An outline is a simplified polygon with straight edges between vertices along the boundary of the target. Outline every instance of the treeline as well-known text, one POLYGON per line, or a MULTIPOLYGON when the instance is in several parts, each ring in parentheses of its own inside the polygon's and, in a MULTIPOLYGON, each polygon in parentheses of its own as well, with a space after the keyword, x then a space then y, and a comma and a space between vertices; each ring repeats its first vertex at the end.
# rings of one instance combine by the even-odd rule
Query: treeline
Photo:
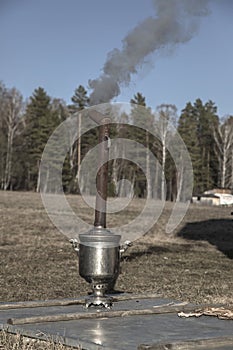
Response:
MULTIPOLYGON (((143 106, 147 112, 147 122, 161 134, 159 141, 149 133, 139 128, 123 127, 124 123, 120 126, 111 128, 112 137, 119 137, 132 138, 145 146, 155 155, 158 163, 154 164, 146 160, 146 175, 141 171, 140 167, 127 160, 118 159, 112 160, 109 169, 109 195, 127 195, 121 179, 130 179, 133 194, 139 197, 153 197, 170 200, 175 200, 179 192, 177 184, 178 178, 178 171, 168 150, 169 136, 168 124, 172 124, 178 131, 186 145, 192 161, 194 178, 194 187, 193 191, 197 194, 214 187, 230 188, 233 192, 233 116, 219 118, 215 104, 211 101, 204 103, 198 98, 194 103, 188 102, 179 116, 175 106, 166 104, 158 106, 155 111, 158 116, 156 122, 150 108, 146 103, 146 99, 141 93, 137 93, 130 102, 136 108, 132 108, 131 117, 136 119, 144 118, 138 111, 136 106, 143 106)), ((42 87, 36 88, 29 100, 25 102, 22 95, 16 88, 8 88, 0 82, 0 190, 17 190, 40 191, 40 176, 39 172, 41 157, 45 146, 50 136, 58 125, 71 115, 89 107, 89 98, 86 89, 80 85, 74 92, 69 106, 61 99, 51 98, 42 87)), ((87 152, 98 143, 97 128, 83 136, 75 142, 67 154, 63 167, 62 175, 63 187, 66 193, 79 193, 85 186, 85 179, 80 179, 80 163, 87 152)), ((146 157, 150 157, 149 152, 146 157)))

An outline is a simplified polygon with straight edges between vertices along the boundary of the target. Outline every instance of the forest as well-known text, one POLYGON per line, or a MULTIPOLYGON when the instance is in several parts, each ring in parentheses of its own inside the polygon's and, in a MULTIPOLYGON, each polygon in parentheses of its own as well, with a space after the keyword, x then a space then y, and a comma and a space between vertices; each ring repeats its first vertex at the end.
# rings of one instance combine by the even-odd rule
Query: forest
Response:
MULTIPOLYGON (((168 122, 173 124, 187 147, 192 163, 194 180, 193 187, 193 194, 199 194, 214 187, 223 188, 229 188, 233 193, 233 115, 228 115, 221 119, 218 115, 217 106, 210 100, 204 103, 199 97, 193 102, 188 101, 179 116, 175 105, 164 104, 156 107, 156 112, 159 117, 159 122, 154 121, 151 106, 147 106, 146 97, 140 91, 131 98, 132 110, 132 118, 144 118, 137 111, 136 106, 143 106, 150 116, 150 127, 158 129, 161 135, 161 140, 157 140, 149 133, 142 129, 130 127, 126 128, 123 124, 119 127, 111 127, 111 137, 127 137, 145 145, 156 157, 158 164, 154 164, 147 174, 143 173, 139 166, 120 158, 109 162, 109 196, 124 196, 124 191, 119 186, 119 179, 129 179, 133 187, 133 192, 136 197, 146 198, 153 196, 159 198, 173 201, 177 198, 179 190, 177 184, 178 171, 170 154, 167 147, 167 128, 168 122), (157 172, 158 165, 162 171, 159 178, 157 172), (159 181, 161 186, 156 185, 159 181)), ((48 95, 44 88, 40 87, 35 89, 29 99, 25 101, 20 91, 15 88, 7 88, 2 81, 0 87, 0 189, 15 191, 34 191, 39 192, 41 188, 39 171, 41 158, 45 146, 53 131, 66 119, 90 106, 88 92, 81 84, 76 88, 69 104, 59 98, 53 98, 48 95)), ((62 178, 63 190, 67 193, 80 193, 79 175, 81 162, 87 152, 98 143, 98 126, 96 129, 88 132, 75 142, 67 153, 62 172, 62 178)))

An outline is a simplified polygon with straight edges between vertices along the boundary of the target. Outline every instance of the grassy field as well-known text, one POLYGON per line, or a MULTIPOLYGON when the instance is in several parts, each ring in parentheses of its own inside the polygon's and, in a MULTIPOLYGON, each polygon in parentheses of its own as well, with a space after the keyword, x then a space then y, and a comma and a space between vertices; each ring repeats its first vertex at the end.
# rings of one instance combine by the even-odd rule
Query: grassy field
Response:
MULTIPOLYGON (((172 204, 168 202, 159 220, 147 235, 138 240, 122 257, 121 272, 115 289, 130 292, 154 292, 160 293, 165 297, 197 303, 215 302, 220 303, 233 304, 233 218, 231 214, 232 208, 200 207, 191 205, 183 221, 172 236, 166 236, 165 231, 165 224, 172 210, 172 204)), ((7 192, 0 192, 0 301, 16 301, 73 297, 87 294, 89 290, 88 284, 78 276, 78 259, 67 238, 57 231, 49 219, 43 207, 39 194, 33 193, 7 192)), ((0 331, 0 349, 51 349, 62 349, 62 345, 45 345, 29 341, 20 347, 10 347, 10 343, 18 344, 15 338, 0 331)), ((85 206, 79 196, 67 196, 74 209, 87 221, 93 222, 93 211, 85 206)), ((139 202, 121 216, 121 223, 138 214, 142 202, 139 202)), ((109 219, 109 224, 119 221, 119 217, 112 215, 109 219)))

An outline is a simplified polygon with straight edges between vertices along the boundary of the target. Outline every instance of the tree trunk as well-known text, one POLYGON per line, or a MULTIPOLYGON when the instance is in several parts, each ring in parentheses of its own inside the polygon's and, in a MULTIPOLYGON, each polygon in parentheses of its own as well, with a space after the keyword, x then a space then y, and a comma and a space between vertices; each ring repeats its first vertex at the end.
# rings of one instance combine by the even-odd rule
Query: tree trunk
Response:
POLYGON ((40 166, 40 162, 39 159, 37 163, 38 167, 38 172, 37 183, 36 192, 38 193, 40 190, 41 176, 40 166))
POLYGON ((155 170, 154 186, 155 187, 154 190, 154 196, 156 199, 160 198, 160 195, 158 189, 160 181, 159 170, 159 161, 160 160, 156 159, 155 170))
POLYGON ((50 172, 49 170, 49 166, 46 172, 46 178, 43 189, 43 193, 47 193, 48 190, 50 192, 51 191, 49 187, 48 189, 49 176, 50 172))
POLYGON ((6 190, 9 188, 11 180, 12 164, 13 145, 14 131, 15 130, 11 128, 8 130, 7 149, 6 159, 5 170, 5 174, 4 185, 3 189, 6 190))
POLYGON ((152 198, 152 189, 151 176, 150 159, 149 139, 149 133, 150 132, 146 131, 146 171, 147 189, 147 198, 150 199, 152 198))
POLYGON ((165 187, 166 183, 165 174, 166 155, 166 149, 165 138, 163 138, 162 143, 162 166, 161 183, 161 199, 163 202, 166 198, 165 197, 165 187))
POLYGON ((77 168, 78 166, 77 170, 76 179, 79 185, 80 177, 80 173, 81 157, 81 121, 82 123, 81 118, 81 113, 79 113, 78 122, 78 132, 77 149, 77 168))
POLYGON ((233 149, 232 149, 231 164, 231 185, 230 185, 232 192, 233 190, 233 149))
POLYGON ((211 185, 210 180, 210 153, 208 149, 207 154, 207 189, 209 189, 211 185))
POLYGON ((183 185, 184 178, 183 177, 184 171, 183 171, 182 154, 181 155, 181 160, 180 164, 182 165, 177 171, 177 194, 176 199, 179 203, 182 199, 181 196, 183 185))
POLYGON ((226 171, 226 156, 225 151, 223 155, 222 167, 221 182, 221 187, 224 188, 225 188, 226 171))

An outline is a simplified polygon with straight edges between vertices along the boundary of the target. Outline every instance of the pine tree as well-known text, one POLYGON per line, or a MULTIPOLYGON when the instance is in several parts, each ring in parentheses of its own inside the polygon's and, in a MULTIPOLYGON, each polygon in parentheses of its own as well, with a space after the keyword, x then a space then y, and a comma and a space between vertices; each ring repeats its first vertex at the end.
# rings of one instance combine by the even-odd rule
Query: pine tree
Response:
POLYGON ((40 175, 39 170, 40 166, 40 162, 43 151, 46 144, 55 127, 59 125, 60 121, 57 114, 52 111, 51 104, 51 99, 42 87, 37 88, 33 94, 30 98, 30 102, 27 106, 25 115, 26 127, 24 135, 25 137, 24 148, 27 158, 26 162, 27 176, 27 187, 29 190, 33 190, 40 191, 40 175))
POLYGON ((201 175, 201 153, 200 146, 197 133, 198 127, 198 120, 195 111, 195 109, 191 103, 192 102, 188 102, 182 112, 178 122, 178 131, 184 142, 190 155, 193 167, 194 177, 194 193, 200 193, 201 189, 200 187, 201 175))
POLYGON ((217 109, 211 100, 204 104, 201 99, 197 99, 192 105, 189 101, 182 111, 178 124, 178 130, 185 143, 190 155, 192 161, 194 176, 194 193, 201 193, 206 190, 209 189, 217 184, 217 160, 214 151, 214 143, 213 126, 218 122, 217 109))
POLYGON ((134 96, 130 101, 131 104, 134 104, 139 105, 145 107, 146 107, 146 98, 141 94, 143 93, 137 92, 134 96))
MULTIPOLYGON (((153 127, 154 117, 152 113, 150 108, 146 106, 146 98, 142 94, 138 92, 130 101, 132 105, 131 116, 133 120, 133 124, 138 126, 132 129, 132 139, 143 145, 146 149, 146 155, 143 151, 143 157, 146 157, 145 161, 146 167, 146 178, 139 167, 136 168, 136 194, 140 197, 145 197, 145 193, 147 198, 152 198, 153 194, 152 181, 151 161, 150 156, 150 150, 152 147, 153 142, 153 138, 149 131, 153 127)), ((140 154, 136 155, 140 158, 141 156, 140 154)))
POLYGON ((81 85, 79 85, 79 87, 75 89, 74 94, 71 98, 72 104, 69 106, 70 112, 75 113, 89 106, 89 97, 88 97, 86 89, 81 85))
MULTIPOLYGON (((64 150, 64 146, 70 138, 67 132, 65 136, 64 134, 60 138, 53 135, 54 145, 50 148, 54 148, 53 155, 50 160, 50 183, 46 184, 47 189, 43 189, 50 192, 57 192, 61 189, 56 188, 55 180, 51 174, 55 173, 59 173, 59 169, 62 159, 63 161, 64 150)), ((64 100, 56 98, 51 100, 51 110, 54 115, 55 119, 59 120, 59 124, 66 120, 70 116, 70 112, 64 100)), ((72 191, 72 184, 73 180, 71 167, 70 160, 70 152, 68 152, 63 163, 62 174, 62 179, 63 191, 68 193, 72 191)))
POLYGON ((72 191, 75 192, 80 191, 80 168, 83 150, 83 149, 88 141, 86 141, 86 136, 81 137, 82 123, 82 113, 78 113, 84 109, 89 106, 89 98, 86 89, 81 85, 80 85, 75 89, 74 94, 71 98, 72 104, 68 106, 70 113, 76 115, 77 121, 77 130, 78 138, 77 140, 70 149, 69 160, 73 178, 72 191))

